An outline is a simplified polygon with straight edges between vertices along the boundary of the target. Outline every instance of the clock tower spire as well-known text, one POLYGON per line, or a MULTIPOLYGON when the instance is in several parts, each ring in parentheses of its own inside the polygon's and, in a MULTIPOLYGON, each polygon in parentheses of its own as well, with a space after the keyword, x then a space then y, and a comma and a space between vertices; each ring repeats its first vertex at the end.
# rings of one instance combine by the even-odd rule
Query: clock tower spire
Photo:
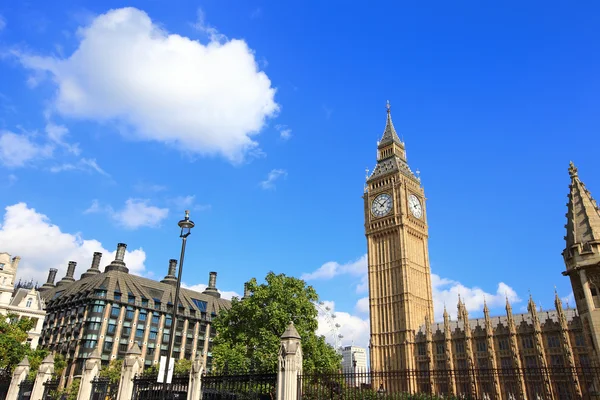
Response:
MULTIPOLYGON (((392 122, 390 105, 388 101, 386 124, 383 135, 378 144, 377 163, 373 171, 367 178, 364 200, 365 232, 367 240, 371 342, 371 370, 376 371, 415 369, 414 342, 416 331, 428 320, 433 321, 433 305, 428 250, 428 230, 424 191, 420 182, 407 163, 405 145, 398 135, 392 122)), ((408 379, 395 390, 416 391, 415 383, 408 379)))

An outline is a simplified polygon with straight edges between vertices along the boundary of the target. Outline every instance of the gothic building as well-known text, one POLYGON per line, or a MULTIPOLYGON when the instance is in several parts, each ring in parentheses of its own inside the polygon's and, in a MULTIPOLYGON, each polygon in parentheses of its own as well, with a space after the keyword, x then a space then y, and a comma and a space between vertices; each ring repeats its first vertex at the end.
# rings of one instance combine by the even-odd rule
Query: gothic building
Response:
POLYGON ((19 283, 15 285, 15 280, 20 259, 19 256, 12 257, 7 253, 0 253, 0 315, 13 315, 19 318, 27 318, 33 321, 33 328, 28 332, 28 336, 26 340, 33 349, 37 347, 39 338, 41 333, 45 314, 44 308, 45 304, 33 282, 19 283))
POLYGON ((407 164, 405 145, 396 133, 388 105, 386 126, 378 147, 377 166, 367 178, 364 194, 365 227, 367 240, 371 339, 370 344, 371 369, 392 376, 394 371, 414 371, 396 379, 373 380, 375 385, 401 391, 469 395, 493 399, 558 398, 577 398, 597 391, 597 380, 590 371, 599 364, 597 350, 600 338, 600 214, 597 205, 579 178, 573 163, 568 170, 571 178, 566 227, 566 247, 563 253, 566 269, 563 274, 570 277, 576 302, 576 309, 564 309, 559 296, 555 296, 555 309, 541 311, 530 297, 526 314, 514 314, 507 298, 505 315, 491 316, 485 304, 482 318, 470 319, 464 303, 458 299, 458 321, 451 320, 445 309, 443 322, 433 323, 433 305, 428 250, 428 226, 424 191, 419 178, 407 164))
MULTIPOLYGON (((115 259, 101 271, 100 266, 102 253, 94 253, 91 267, 76 281, 75 276, 76 262, 70 261, 66 275, 54 285, 57 269, 51 269, 47 281, 40 289, 45 300, 47 316, 44 322, 40 345, 64 355, 68 363, 66 371, 67 386, 75 376, 80 375, 86 359, 95 351, 99 352, 104 367, 112 360, 124 358, 127 351, 134 343, 138 344, 145 367, 158 363, 161 355, 166 355, 172 329, 171 315, 175 302, 177 260, 169 260, 168 274, 160 282, 130 274, 124 259, 126 244, 119 243, 117 249, 115 259)), ((211 368, 211 348, 215 333, 211 326, 212 319, 222 310, 230 307, 230 301, 222 299, 216 287, 216 272, 210 272, 208 286, 202 293, 182 288, 180 292, 178 315, 173 352, 174 359, 193 359, 200 353, 207 369, 211 368)))

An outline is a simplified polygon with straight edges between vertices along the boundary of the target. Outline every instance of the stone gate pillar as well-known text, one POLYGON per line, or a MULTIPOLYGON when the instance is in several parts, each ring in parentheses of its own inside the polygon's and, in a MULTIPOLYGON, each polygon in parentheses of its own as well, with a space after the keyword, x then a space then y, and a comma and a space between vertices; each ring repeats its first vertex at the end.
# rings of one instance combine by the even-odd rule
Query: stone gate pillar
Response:
POLYGON ((141 372, 143 365, 141 358, 141 351, 137 343, 134 343, 127 353, 123 362, 118 394, 117 400, 131 400, 133 391, 133 379, 137 374, 141 372))
POLYGON ((191 366, 188 388, 188 393, 187 400, 200 400, 202 396, 201 387, 201 379, 204 368, 203 367, 203 359, 199 352, 191 366))
POLYGON ((52 354, 48 354, 44 359, 39 367, 31 394, 30 400, 40 400, 43 398, 44 390, 44 383, 51 379, 54 372, 54 358, 52 354))
POLYGON ((77 398, 84 400, 90 399, 91 392, 92 388, 92 382, 99 374, 101 366, 101 357, 97 347, 91 354, 85 363, 81 378, 79 390, 77 398))
POLYGON ((29 361, 26 355, 23 360, 18 364, 13 373, 6 399, 10 400, 17 399, 19 391, 19 386, 22 381, 25 380, 30 370, 30 366, 29 361))
POLYGON ((119 383, 119 393, 117 396, 117 400, 131 400, 133 392, 133 378, 142 371, 143 364, 142 361, 142 352, 136 342, 129 349, 125 355, 125 359, 123 361, 123 367, 121 370, 121 380, 119 383))
POLYGON ((281 343, 279 352, 278 363, 277 392, 277 400, 296 400, 298 395, 298 376, 302 374, 302 366, 303 358, 301 346, 301 338, 292 322, 291 322, 281 337, 281 343))

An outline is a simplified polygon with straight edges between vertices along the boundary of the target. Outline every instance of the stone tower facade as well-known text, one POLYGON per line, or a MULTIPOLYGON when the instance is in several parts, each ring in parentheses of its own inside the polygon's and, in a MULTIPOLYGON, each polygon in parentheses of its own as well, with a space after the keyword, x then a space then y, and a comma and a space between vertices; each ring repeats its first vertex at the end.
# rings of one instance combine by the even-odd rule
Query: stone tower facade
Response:
POLYGON ((597 363, 598 361, 598 349, 600 345, 600 212, 597 204, 579 177, 577 169, 571 161, 569 169, 571 183, 569 187, 567 219, 565 240, 566 246, 563 253, 566 269, 562 274, 570 277, 577 308, 583 324, 586 340, 591 348, 597 363))
POLYGON ((369 299, 371 338, 370 348, 371 370, 381 371, 414 368, 414 348, 415 334, 425 320, 433 321, 433 306, 430 269, 428 255, 428 230, 424 191, 418 178, 411 170, 407 162, 405 147, 394 128, 388 103, 386 127, 378 146, 377 165, 367 179, 364 196, 365 227, 368 250, 369 299))

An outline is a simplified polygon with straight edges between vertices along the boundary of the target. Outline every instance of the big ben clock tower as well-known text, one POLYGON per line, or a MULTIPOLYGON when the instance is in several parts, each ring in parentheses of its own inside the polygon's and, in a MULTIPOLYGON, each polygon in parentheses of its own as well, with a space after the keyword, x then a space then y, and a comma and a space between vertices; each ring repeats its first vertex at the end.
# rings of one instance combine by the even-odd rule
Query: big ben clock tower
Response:
POLYGON ((433 306, 430 269, 428 255, 428 230, 424 191, 418 178, 413 174, 406 160, 405 146, 398 136, 392 122, 389 103, 388 102, 386 126, 382 137, 378 144, 377 166, 367 178, 364 196, 365 232, 367 238, 370 322, 371 337, 370 342, 371 371, 385 371, 415 369, 414 340, 416 331, 427 321, 433 321, 433 306))

